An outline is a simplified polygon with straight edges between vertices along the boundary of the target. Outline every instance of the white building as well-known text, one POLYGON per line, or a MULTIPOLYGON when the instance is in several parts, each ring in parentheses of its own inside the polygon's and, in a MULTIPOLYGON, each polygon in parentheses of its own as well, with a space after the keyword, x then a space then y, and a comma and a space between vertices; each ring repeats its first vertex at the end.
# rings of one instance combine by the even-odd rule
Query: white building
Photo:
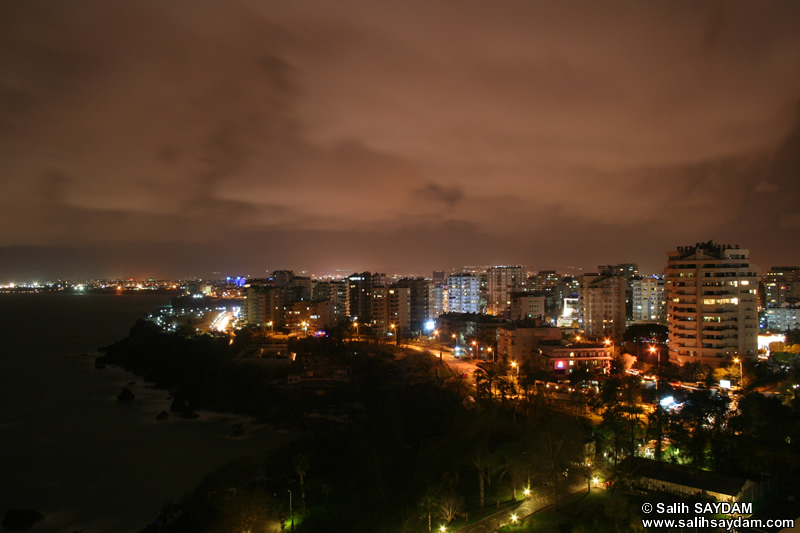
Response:
POLYGON ((696 361, 716 367, 720 365, 726 356, 756 357, 757 352, 758 315, 757 310, 758 268, 749 262, 749 251, 730 245, 720 245, 710 242, 682 247, 670 252, 666 271, 666 282, 670 360, 679 364, 696 361))
POLYGON ((471 274, 462 274, 450 275, 447 280, 447 312, 452 313, 478 313, 480 309, 479 304, 480 281, 478 276, 471 274))
POLYGON ((632 319, 633 323, 653 322, 662 323, 666 321, 665 283, 663 276, 646 276, 648 277, 635 278, 631 280, 633 300, 632 319))

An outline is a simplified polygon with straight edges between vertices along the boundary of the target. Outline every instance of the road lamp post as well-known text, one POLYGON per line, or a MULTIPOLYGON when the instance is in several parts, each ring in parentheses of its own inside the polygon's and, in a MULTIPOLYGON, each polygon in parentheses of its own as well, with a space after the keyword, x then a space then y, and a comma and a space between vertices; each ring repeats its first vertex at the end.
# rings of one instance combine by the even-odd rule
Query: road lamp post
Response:
POLYGON ((290 502, 290 507, 289 512, 290 510, 291 531, 294 531, 294 522, 292 504, 292 491, 289 489, 287 489, 288 492, 290 497, 289 504, 290 502))

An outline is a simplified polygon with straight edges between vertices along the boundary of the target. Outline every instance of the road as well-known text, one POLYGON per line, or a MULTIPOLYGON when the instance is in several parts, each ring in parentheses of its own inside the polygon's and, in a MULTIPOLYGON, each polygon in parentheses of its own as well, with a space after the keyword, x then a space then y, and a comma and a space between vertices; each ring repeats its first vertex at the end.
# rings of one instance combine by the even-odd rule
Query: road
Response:
POLYGON ((450 368, 452 372, 459 375, 466 374, 467 381, 471 385, 475 386, 475 379, 473 374, 479 367, 471 362, 454 357, 453 350, 444 346, 440 351, 439 347, 431 348, 433 347, 423 346, 416 344, 401 344, 401 347, 432 354, 436 357, 440 357, 446 365, 450 368))

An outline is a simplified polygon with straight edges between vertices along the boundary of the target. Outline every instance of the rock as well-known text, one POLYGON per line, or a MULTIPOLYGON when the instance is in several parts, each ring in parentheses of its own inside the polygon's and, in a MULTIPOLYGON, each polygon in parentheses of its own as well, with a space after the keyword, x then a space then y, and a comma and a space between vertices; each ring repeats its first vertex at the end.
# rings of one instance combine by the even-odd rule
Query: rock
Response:
POLYGON ((117 396, 118 401, 126 402, 131 401, 135 399, 135 396, 131 390, 126 387, 121 390, 123 391, 117 396))
POLYGON ((176 412, 180 413, 184 412, 188 410, 188 408, 185 402, 176 398, 172 402, 170 406, 170 412, 176 412))
POLYGON ((15 509, 6 512, 2 523, 3 529, 16 530, 30 529, 35 523, 44 519, 43 515, 32 509, 23 510, 15 509))
POLYGON ((169 413, 163 410, 157 415, 156 420, 159 421, 165 421, 169 418, 169 413))

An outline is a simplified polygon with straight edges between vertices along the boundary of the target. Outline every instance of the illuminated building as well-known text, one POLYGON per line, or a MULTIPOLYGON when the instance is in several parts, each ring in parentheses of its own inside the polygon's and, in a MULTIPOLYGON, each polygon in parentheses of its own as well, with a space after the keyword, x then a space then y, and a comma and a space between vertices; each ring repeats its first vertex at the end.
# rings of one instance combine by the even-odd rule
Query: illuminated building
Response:
POLYGON ((553 340, 557 341, 561 339, 562 333, 560 328, 538 325, 532 321, 528 323, 521 323, 499 326, 496 333, 497 353, 499 358, 521 362, 530 359, 534 345, 545 340, 553 340))
POLYGON ((667 316, 669 331, 669 346, 670 360, 675 363, 700 362, 715 367, 720 365, 726 356, 756 357, 758 322, 757 306, 758 268, 749 262, 749 251, 732 245, 721 245, 710 242, 682 247, 668 253, 668 264, 666 270, 667 316))
POLYGON ((348 284, 349 314, 352 317, 357 317, 361 323, 368 323, 372 321, 372 298, 373 290, 377 287, 382 287, 386 286, 386 275, 381 273, 362 272, 351 275, 347 278, 348 284))
POLYGON ((244 324, 261 328, 265 328, 270 324, 272 329, 282 327, 285 323, 285 316, 284 289, 275 287, 273 283, 268 281, 253 280, 244 285, 242 289, 242 313, 244 324))
POLYGON ((584 343, 570 343, 565 341, 555 340, 550 341, 544 340, 535 345, 533 349, 533 363, 536 368, 549 372, 555 379, 567 377, 571 374, 578 371, 585 371, 594 376, 608 373, 611 361, 611 348, 603 343, 596 344, 584 343))
POLYGON ((635 323, 645 323, 649 322, 662 323, 666 321, 665 283, 663 276, 648 276, 644 277, 636 277, 631 280, 632 292, 632 301, 633 305, 632 320, 635 323))
POLYGON ((334 315, 341 319, 349 315, 348 311, 349 301, 348 297, 349 289, 349 285, 347 281, 321 281, 314 286, 313 293, 313 301, 328 301, 332 302, 334 315))
POLYGON ((505 316, 510 314, 511 304, 511 295, 517 292, 521 292, 525 290, 526 275, 524 267, 520 266, 495 266, 488 269, 486 273, 487 279, 487 306, 486 310, 487 314, 499 316, 505 316))
POLYGON ((375 333, 380 337, 408 332, 410 328, 410 310, 411 292, 410 288, 386 287, 375 287, 372 292, 371 319, 375 333))
POLYGON ((795 329, 800 328, 800 320, 797 319, 800 317, 800 308, 792 306, 777 308, 770 308, 766 309, 760 313, 760 329, 775 332, 786 332, 790 329, 795 329))
POLYGON ((421 278, 403 278, 397 281, 393 286, 399 288, 408 288, 410 292, 410 330, 415 332, 423 329, 424 325, 429 319, 433 318, 432 310, 433 304, 433 281, 421 278))
POLYGON ((539 318, 544 317, 546 312, 546 297, 543 292, 533 293, 524 292, 520 293, 515 293, 511 295, 511 300, 510 317, 512 321, 539 318))
POLYGON ((467 274, 463 273, 449 276, 447 280, 448 313, 479 313, 479 300, 480 282, 479 277, 473 274, 467 274))
POLYGON ((769 308, 780 307, 787 303, 798 303, 800 300, 800 267, 794 266, 773 266, 763 277, 765 301, 765 307, 769 308))
POLYGON ((619 275, 586 274, 579 277, 579 314, 582 327, 585 333, 590 336, 619 337, 624 333, 626 317, 626 277, 619 275))

